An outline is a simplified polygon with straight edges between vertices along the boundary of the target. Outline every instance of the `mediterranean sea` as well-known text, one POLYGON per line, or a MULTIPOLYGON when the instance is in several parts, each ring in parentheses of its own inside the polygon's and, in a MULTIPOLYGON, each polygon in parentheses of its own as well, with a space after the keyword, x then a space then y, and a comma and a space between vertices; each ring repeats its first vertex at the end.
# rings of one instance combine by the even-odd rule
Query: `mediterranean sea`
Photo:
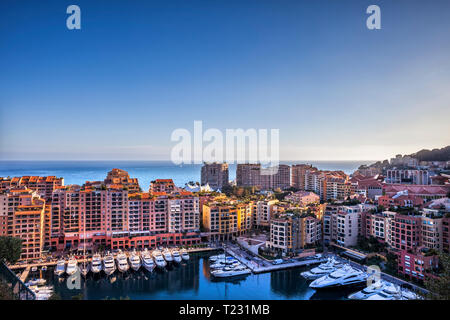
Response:
MULTIPOLYGON (((175 165, 169 161, 11 161, 0 161, 0 177, 25 176, 29 175, 38 176, 52 176, 63 177, 65 185, 74 184, 82 185, 87 181, 97 181, 104 180, 108 171, 114 168, 118 168, 128 171, 131 177, 138 178, 140 185, 143 190, 147 190, 151 181, 157 179, 164 179, 171 178, 177 186, 183 187, 186 183, 191 181, 195 182, 200 181, 201 165, 175 165)), ((348 174, 353 173, 360 165, 373 163, 374 161, 282 161, 281 164, 297 164, 306 163, 311 164, 321 170, 341 170, 348 174)), ((236 176, 236 164, 229 164, 229 179, 234 180, 236 176)))

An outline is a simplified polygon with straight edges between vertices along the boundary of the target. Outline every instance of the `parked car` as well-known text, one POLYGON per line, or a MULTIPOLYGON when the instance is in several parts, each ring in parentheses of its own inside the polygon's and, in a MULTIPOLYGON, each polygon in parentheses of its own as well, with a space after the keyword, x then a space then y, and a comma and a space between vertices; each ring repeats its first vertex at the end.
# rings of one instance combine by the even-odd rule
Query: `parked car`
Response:
POLYGON ((284 262, 283 259, 277 259, 272 262, 274 265, 278 265, 283 263, 284 262))

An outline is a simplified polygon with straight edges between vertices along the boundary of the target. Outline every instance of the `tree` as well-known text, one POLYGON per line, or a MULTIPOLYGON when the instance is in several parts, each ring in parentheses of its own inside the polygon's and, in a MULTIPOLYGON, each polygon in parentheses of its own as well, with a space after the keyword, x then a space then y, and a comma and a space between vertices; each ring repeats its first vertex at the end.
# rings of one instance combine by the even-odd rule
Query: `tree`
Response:
POLYGON ((17 261, 20 257, 22 250, 22 239, 8 236, 0 236, 0 260, 4 259, 8 262, 12 264, 16 263, 17 261))
POLYGON ((450 255, 443 253, 439 255, 439 265, 441 272, 438 277, 428 277, 425 281, 425 285, 426 289, 430 292, 426 297, 433 300, 450 300, 450 255))
POLYGON ((14 296, 12 294, 10 287, 4 282, 0 280, 0 300, 13 300, 14 298, 14 296))

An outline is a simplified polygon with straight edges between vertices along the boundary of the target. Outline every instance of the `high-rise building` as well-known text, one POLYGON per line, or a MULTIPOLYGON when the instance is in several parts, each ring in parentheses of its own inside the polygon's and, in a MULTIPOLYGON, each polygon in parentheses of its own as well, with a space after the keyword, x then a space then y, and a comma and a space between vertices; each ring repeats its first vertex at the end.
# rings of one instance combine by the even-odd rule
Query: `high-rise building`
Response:
POLYGON ((318 169, 311 166, 313 165, 303 164, 294 164, 296 165, 292 165, 292 187, 293 187, 300 190, 305 190, 305 175, 307 170, 316 170, 318 169))
POLYGON ((262 168, 260 164, 237 164, 236 177, 237 186, 248 187, 258 187, 264 190, 285 189, 289 187, 291 178, 290 166, 286 165, 278 165, 278 167, 262 168))
POLYGON ((220 189, 220 190, 229 183, 229 179, 228 164, 226 163, 204 163, 201 170, 201 185, 209 185, 211 189, 215 190, 220 189))

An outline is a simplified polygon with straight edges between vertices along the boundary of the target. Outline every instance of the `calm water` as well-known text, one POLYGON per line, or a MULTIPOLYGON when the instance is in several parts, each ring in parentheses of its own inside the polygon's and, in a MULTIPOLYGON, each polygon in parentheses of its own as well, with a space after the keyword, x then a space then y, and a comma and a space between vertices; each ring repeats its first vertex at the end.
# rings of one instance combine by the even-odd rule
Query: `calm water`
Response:
POLYGON ((300 272, 307 269, 298 268, 255 275, 250 275, 230 281, 216 281, 211 279, 209 275, 209 262, 207 258, 211 254, 191 254, 191 259, 183 264, 173 266, 163 271, 156 270, 151 274, 145 271, 134 272, 130 270, 125 276, 116 271, 113 278, 107 277, 103 274, 94 276, 91 272, 86 280, 81 279, 81 289, 68 290, 65 280, 61 282, 53 274, 53 269, 48 269, 46 277, 63 299, 69 299, 82 292, 84 299, 95 300, 110 298, 130 297, 130 299, 151 300, 165 299, 174 300, 183 299, 206 300, 230 299, 245 300, 253 299, 264 300, 287 299, 305 300, 312 299, 345 299, 349 292, 332 291, 318 292, 308 287, 309 283, 300 276, 300 272))
MULTIPOLYGON (((104 180, 108 171, 114 168, 118 168, 128 171, 131 177, 135 177, 139 179, 139 183, 144 190, 147 190, 151 181, 158 178, 172 178, 177 186, 183 186, 190 181, 200 181, 201 165, 187 165, 177 166, 168 161, 0 161, 0 177, 29 175, 44 176, 52 175, 65 178, 65 185, 72 184, 77 184, 82 185, 86 180, 93 181, 104 180)), ((300 161, 281 162, 285 164, 302 163, 309 163, 323 170, 341 170, 350 175, 354 171, 362 164, 368 164, 374 161, 300 161)), ((230 165, 229 170, 230 180, 234 180, 236 173, 236 165, 230 165)))

